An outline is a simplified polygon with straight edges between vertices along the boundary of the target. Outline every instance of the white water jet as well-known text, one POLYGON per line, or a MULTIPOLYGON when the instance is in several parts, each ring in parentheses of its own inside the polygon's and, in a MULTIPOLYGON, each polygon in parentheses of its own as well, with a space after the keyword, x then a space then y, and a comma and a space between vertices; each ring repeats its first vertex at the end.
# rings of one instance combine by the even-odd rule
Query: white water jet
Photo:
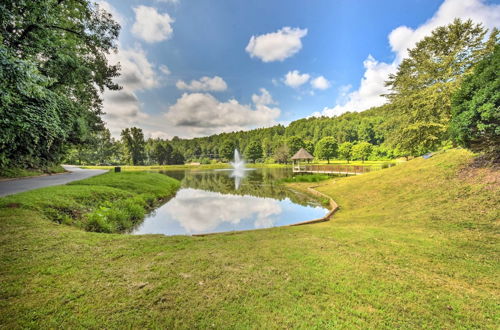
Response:
POLYGON ((234 161, 230 163, 234 170, 245 170, 245 163, 243 159, 241 159, 239 151, 236 148, 234 151, 234 161))
POLYGON ((230 163, 233 168, 233 171, 230 176, 234 178, 235 178, 235 190, 239 189, 241 183, 241 179, 245 177, 245 171, 246 169, 244 160, 240 157, 240 152, 236 149, 235 148, 234 155, 234 161, 230 163))

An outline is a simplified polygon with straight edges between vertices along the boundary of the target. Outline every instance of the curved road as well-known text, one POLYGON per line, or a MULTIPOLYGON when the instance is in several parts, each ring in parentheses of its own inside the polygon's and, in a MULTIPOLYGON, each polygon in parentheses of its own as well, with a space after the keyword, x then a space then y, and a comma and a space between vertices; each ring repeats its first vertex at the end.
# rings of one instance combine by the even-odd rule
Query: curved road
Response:
POLYGON ((80 180, 108 172, 107 170, 84 169, 74 166, 63 165, 63 166, 69 173, 59 174, 35 177, 31 177, 11 180, 7 181, 0 181, 0 197, 35 189, 44 187, 65 184, 73 181, 80 180))

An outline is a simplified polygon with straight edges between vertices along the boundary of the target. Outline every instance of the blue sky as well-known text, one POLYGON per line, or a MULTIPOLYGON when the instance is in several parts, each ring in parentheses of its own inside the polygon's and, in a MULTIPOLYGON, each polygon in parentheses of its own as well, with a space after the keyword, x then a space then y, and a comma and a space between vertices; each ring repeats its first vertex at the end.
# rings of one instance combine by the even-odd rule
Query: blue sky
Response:
POLYGON ((229 131, 274 125, 313 115, 338 115, 347 111, 360 111, 386 102, 380 95, 385 89, 383 82, 389 73, 395 72, 398 64, 406 55, 406 50, 438 26, 449 23, 456 17, 473 19, 489 28, 500 25, 500 7, 497 1, 466 0, 324 1, 282 1, 256 0, 252 1, 176 0, 109 0, 99 2, 101 7, 113 14, 122 25, 118 54, 110 55, 110 61, 121 63, 123 76, 117 81, 125 87, 119 92, 105 92, 104 101, 105 120, 116 137, 121 128, 135 125, 143 128, 147 136, 170 138, 175 135, 186 137, 200 136, 229 131))

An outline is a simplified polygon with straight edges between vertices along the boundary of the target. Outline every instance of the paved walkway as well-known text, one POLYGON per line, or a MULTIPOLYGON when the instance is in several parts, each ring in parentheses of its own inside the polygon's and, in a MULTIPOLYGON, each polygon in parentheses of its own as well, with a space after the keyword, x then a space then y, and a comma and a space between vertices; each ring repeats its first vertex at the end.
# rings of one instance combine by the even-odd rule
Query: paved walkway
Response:
POLYGON ((107 170, 84 169, 74 166, 69 166, 65 165, 64 168, 71 173, 69 173, 50 175, 46 176, 32 177, 11 180, 9 181, 0 181, 0 197, 44 187, 65 184, 70 182, 87 178, 107 172, 107 170))

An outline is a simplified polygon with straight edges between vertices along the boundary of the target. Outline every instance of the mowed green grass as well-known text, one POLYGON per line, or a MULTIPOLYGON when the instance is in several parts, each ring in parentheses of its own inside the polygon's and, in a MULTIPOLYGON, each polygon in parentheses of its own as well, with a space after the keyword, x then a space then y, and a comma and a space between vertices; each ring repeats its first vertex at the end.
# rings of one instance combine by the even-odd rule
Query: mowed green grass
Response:
MULTIPOLYGON (((484 170, 472 175, 464 175, 459 169, 472 160, 469 153, 460 150, 446 152, 427 160, 417 159, 392 168, 359 176, 324 181, 320 190, 333 197, 341 207, 330 222, 311 225, 198 237, 133 236, 84 232, 77 228, 51 222, 36 210, 25 208, 0 208, 0 326, 7 328, 34 327, 149 328, 229 328, 334 328, 497 328, 499 321, 499 280, 498 207, 500 201, 498 185, 491 179, 498 173, 484 170)), ((295 183, 296 188, 303 188, 308 183, 295 183)))
POLYGON ((13 168, 6 168, 0 169, 0 180, 2 180, 14 178, 27 177, 45 175, 49 175, 53 174, 64 173, 65 169, 60 165, 56 165, 43 169, 24 169, 12 167, 13 168))

